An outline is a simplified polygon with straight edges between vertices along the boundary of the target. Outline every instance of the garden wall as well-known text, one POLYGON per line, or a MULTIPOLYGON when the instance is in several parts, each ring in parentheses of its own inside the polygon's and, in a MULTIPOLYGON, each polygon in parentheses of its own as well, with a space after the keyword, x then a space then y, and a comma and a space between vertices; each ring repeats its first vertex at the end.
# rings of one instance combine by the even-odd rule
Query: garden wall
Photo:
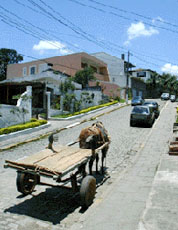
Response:
POLYGON ((26 122, 31 120, 32 114, 32 102, 31 98, 32 94, 32 90, 31 86, 27 86, 27 90, 21 95, 20 99, 18 99, 17 104, 16 106, 10 105, 1 104, 0 107, 0 128, 8 127, 9 126, 18 124, 26 122))
POLYGON ((74 92, 76 96, 76 99, 79 100, 80 100, 82 96, 83 100, 83 103, 82 101, 81 109, 87 108, 93 106, 95 106, 101 103, 99 103, 102 99, 102 92, 98 90, 92 90, 88 89, 90 90, 75 90, 74 92), (91 98, 91 103, 89 103, 90 101, 91 98), (87 99, 88 97, 89 99, 89 100, 87 99))

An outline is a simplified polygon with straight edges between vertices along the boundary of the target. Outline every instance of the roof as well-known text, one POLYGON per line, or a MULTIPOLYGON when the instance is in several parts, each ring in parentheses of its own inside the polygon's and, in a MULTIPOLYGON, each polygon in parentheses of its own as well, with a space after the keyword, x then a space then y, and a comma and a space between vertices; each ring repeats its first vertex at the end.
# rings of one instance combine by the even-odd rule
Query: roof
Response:
POLYGON ((13 64, 8 64, 11 65, 23 65, 29 63, 36 63, 38 61, 49 64, 51 59, 57 58, 56 59, 60 58, 63 59, 64 57, 77 56, 78 56, 89 59, 98 64, 101 65, 107 66, 107 64, 99 59, 95 57, 84 52, 78 52, 80 53, 75 53, 61 56, 57 56, 49 57, 42 59, 37 59, 32 61, 26 62, 17 63, 13 64))
MULTIPOLYGON (((128 62, 124 60, 123 59, 116 56, 111 55, 105 52, 99 52, 91 54, 92 55, 96 56, 94 55, 100 55, 100 54, 111 57, 117 59, 123 60, 125 64, 125 66, 128 62)), ((130 61, 129 63, 129 68, 135 67, 135 65, 133 65, 130 61)), ((99 58, 99 57, 98 56, 98 58, 99 58)))
MULTIPOLYGON (((68 77, 65 75, 61 73, 56 74, 53 72, 49 71, 45 71, 39 74, 25 77, 20 77, 16 78, 8 79, 5 80, 0 82, 0 85, 4 85, 21 84, 28 84, 33 83, 31 84, 38 83, 44 83, 51 82, 55 84, 60 84, 60 83, 65 81, 68 77)), ((80 89, 82 88, 81 85, 75 82, 73 82, 76 88, 80 89)))
POLYGON ((132 72, 139 72, 148 71, 154 73, 155 73, 157 72, 150 69, 145 69, 139 68, 137 69, 129 71, 132 72))

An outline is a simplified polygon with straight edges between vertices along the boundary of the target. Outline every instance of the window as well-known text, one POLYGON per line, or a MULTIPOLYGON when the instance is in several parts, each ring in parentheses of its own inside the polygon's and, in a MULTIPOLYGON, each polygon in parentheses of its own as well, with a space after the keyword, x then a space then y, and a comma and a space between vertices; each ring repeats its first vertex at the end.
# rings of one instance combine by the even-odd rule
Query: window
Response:
POLYGON ((115 78, 112 78, 112 81, 115 82, 115 78))
POLYGON ((133 112, 136 113, 142 114, 143 113, 148 113, 148 109, 147 108, 135 106, 133 109, 133 112))
POLYGON ((27 67, 23 67, 23 76, 26 76, 27 74, 27 67))
POLYGON ((36 71, 36 67, 35 66, 31 66, 30 69, 30 75, 35 75, 36 71))
POLYGON ((97 68, 94 66, 90 66, 93 70, 96 74, 97 72, 97 68))
POLYGON ((40 64, 39 67, 39 71, 38 72, 40 73, 48 69, 48 67, 47 63, 43 63, 45 64, 40 64))
POLYGON ((146 72, 137 72, 137 77, 146 77, 146 72))
POLYGON ((83 68, 87 68, 88 66, 88 64, 87 63, 83 63, 82 61, 81 66, 83 68))
POLYGON ((105 73, 105 68, 104 67, 100 67, 99 69, 99 73, 102 75, 106 74, 105 73))

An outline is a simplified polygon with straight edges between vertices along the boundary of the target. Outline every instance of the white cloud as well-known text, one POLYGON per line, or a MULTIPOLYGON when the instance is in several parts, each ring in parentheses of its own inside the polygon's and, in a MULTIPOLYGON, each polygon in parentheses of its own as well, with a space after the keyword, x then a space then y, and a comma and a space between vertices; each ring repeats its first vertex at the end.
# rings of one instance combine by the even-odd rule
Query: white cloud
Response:
POLYGON ((164 22, 164 19, 159 16, 157 17, 152 19, 152 23, 155 24, 157 22, 162 22, 160 23, 164 22))
POLYGON ((173 65, 169 63, 168 63, 164 65, 161 69, 162 72, 169 73, 175 75, 177 75, 178 77, 178 65, 173 65))
POLYGON ((144 24, 145 23, 139 22, 137 23, 131 23, 131 24, 127 31, 128 36, 128 40, 123 44, 127 45, 129 44, 131 40, 141 36, 152 36, 154 34, 160 34, 158 33, 160 32, 152 27, 146 28, 144 24))
POLYGON ((66 45, 62 43, 57 41, 41 40, 37 45, 36 43, 33 47, 33 50, 36 50, 40 52, 40 54, 42 54, 46 51, 44 50, 59 50, 59 53, 62 54, 67 54, 72 53, 72 51, 66 48, 66 45))

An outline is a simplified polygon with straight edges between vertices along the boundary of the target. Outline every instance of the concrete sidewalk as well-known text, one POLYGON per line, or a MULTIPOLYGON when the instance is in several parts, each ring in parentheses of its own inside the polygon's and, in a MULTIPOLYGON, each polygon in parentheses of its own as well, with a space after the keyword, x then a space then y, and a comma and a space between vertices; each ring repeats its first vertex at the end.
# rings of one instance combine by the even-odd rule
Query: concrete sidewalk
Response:
POLYGON ((172 130, 175 117, 175 111, 170 103, 168 103, 163 110, 161 115, 156 122, 151 130, 147 138, 143 144, 132 167, 126 171, 123 175, 110 175, 115 178, 114 184, 111 184, 109 190, 101 197, 94 201, 93 205, 83 214, 78 223, 74 224, 71 228, 71 230, 76 230, 80 229, 89 230, 151 230, 178 230, 178 221, 177 223, 178 212, 178 157, 168 155, 168 150, 169 142, 172 138, 173 134, 172 130))
POLYGON ((50 124, 46 128, 36 129, 34 128, 29 130, 29 132, 24 131, 20 131, 20 135, 17 136, 13 135, 15 136, 9 134, 8 137, 10 137, 3 140, 0 136, 0 151, 7 150, 7 149, 15 147, 21 144, 24 144, 33 141, 37 140, 40 138, 49 136, 52 132, 59 132, 64 129, 70 128, 80 124, 81 123, 88 121, 91 119, 94 119, 105 114, 106 113, 112 112, 112 111, 120 108, 127 105, 124 103, 118 103, 113 105, 112 105, 83 115, 84 116, 76 116, 75 119, 71 118, 72 119, 60 120, 55 120, 51 119, 49 120, 50 124))

